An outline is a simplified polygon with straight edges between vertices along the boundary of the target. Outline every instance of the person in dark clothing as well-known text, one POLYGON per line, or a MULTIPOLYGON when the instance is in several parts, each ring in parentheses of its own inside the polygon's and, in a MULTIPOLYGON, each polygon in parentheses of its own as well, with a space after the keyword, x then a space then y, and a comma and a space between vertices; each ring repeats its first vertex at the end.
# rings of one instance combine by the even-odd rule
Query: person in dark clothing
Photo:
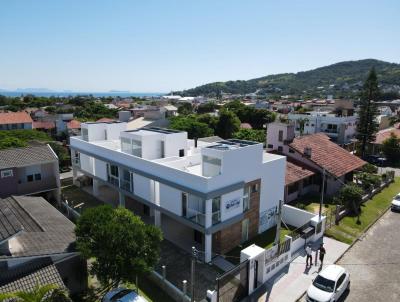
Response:
POLYGON ((323 244, 322 242, 319 248, 319 258, 321 263, 320 264, 320 268, 322 269, 324 257, 326 253, 326 251, 324 247, 323 248, 323 244))

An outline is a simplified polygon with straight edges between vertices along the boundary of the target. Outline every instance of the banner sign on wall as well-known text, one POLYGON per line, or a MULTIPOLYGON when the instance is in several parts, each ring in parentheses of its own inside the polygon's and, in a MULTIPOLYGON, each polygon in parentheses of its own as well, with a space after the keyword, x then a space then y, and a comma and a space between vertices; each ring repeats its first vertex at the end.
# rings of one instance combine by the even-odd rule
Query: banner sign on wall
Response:
POLYGON ((240 198, 235 198, 237 199, 230 200, 225 202, 225 209, 228 211, 238 208, 240 205, 240 198))

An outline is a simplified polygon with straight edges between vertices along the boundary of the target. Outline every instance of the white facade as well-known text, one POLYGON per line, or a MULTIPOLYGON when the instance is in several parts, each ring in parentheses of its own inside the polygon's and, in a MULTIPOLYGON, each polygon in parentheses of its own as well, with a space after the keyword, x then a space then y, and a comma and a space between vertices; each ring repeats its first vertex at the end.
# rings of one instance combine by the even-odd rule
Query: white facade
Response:
POLYGON ((204 234, 205 261, 211 261, 211 235, 240 221, 243 217, 245 210, 242 202, 246 197, 245 184, 255 180, 260 180, 259 231, 263 231, 276 223, 274 217, 264 217, 268 211, 275 211, 284 194, 285 164, 285 157, 264 153, 262 144, 246 141, 230 140, 213 143, 198 142, 198 146, 194 148, 194 142, 187 139, 187 133, 178 131, 156 128, 152 128, 126 131, 126 123, 115 122, 111 123, 82 123, 82 136, 71 138, 71 148, 73 156, 79 155, 74 168, 89 176, 111 184, 121 193, 140 201, 154 210, 204 234))
POLYGON ((302 114, 290 113, 288 115, 288 120, 292 122, 295 126, 295 132, 296 136, 300 135, 300 125, 301 121, 305 121, 303 134, 312 134, 322 132, 329 136, 332 140, 340 144, 346 144, 350 142, 354 137, 356 133, 357 121, 357 116, 353 115, 349 116, 338 116, 334 113, 318 111, 313 111, 302 114))

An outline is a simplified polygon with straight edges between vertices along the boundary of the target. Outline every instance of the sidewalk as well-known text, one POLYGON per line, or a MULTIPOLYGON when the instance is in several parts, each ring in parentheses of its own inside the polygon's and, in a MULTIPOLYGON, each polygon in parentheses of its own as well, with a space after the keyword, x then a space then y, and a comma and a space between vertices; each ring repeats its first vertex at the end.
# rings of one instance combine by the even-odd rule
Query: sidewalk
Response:
MULTIPOLYGON (((279 272, 268 282, 259 288, 249 297, 244 301, 271 302, 293 302, 300 298, 308 288, 312 281, 317 275, 319 266, 315 266, 315 253, 313 253, 313 266, 306 269, 306 260, 305 253, 301 248, 298 255, 291 263, 279 272)), ((324 261, 324 266, 335 263, 336 260, 345 252, 349 245, 343 243, 327 237, 324 237, 324 246, 327 252, 324 261)))

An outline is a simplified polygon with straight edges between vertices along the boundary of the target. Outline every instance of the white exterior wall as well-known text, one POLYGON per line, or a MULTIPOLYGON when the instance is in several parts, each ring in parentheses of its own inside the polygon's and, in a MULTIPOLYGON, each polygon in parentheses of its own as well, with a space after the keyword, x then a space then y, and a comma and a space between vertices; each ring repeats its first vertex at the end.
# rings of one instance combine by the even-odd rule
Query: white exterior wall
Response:
POLYGON ((80 166, 82 170, 86 171, 91 174, 94 175, 95 175, 94 166, 94 161, 93 157, 81 153, 80 156, 80 166))
POLYGON ((282 210, 282 220, 287 224, 296 227, 300 227, 302 226, 311 220, 315 215, 314 213, 311 213, 307 211, 299 209, 298 208, 287 205, 283 205, 282 210))
POLYGON ((182 215, 182 201, 181 203, 182 196, 181 198, 182 191, 176 189, 166 185, 160 183, 159 185, 160 193, 160 205, 164 208, 165 208, 174 213, 180 216, 182 215))
POLYGON ((177 133, 169 134, 165 135, 165 140, 164 138, 165 146, 165 157, 179 156, 179 150, 184 148, 186 156, 188 147, 187 140, 187 133, 185 132, 179 132, 181 133, 177 133))
POLYGON ((101 179, 105 181, 107 181, 108 176, 107 173, 107 166, 106 162, 100 160, 96 158, 94 158, 94 175, 101 179))
POLYGON ((134 186, 134 194, 148 201, 154 202, 153 201, 152 186, 151 179, 142 176, 137 174, 134 174, 133 178, 134 186))
POLYGON ((221 221, 224 221, 240 214, 243 212, 243 189, 239 190, 238 190, 222 195, 221 198, 221 221))

